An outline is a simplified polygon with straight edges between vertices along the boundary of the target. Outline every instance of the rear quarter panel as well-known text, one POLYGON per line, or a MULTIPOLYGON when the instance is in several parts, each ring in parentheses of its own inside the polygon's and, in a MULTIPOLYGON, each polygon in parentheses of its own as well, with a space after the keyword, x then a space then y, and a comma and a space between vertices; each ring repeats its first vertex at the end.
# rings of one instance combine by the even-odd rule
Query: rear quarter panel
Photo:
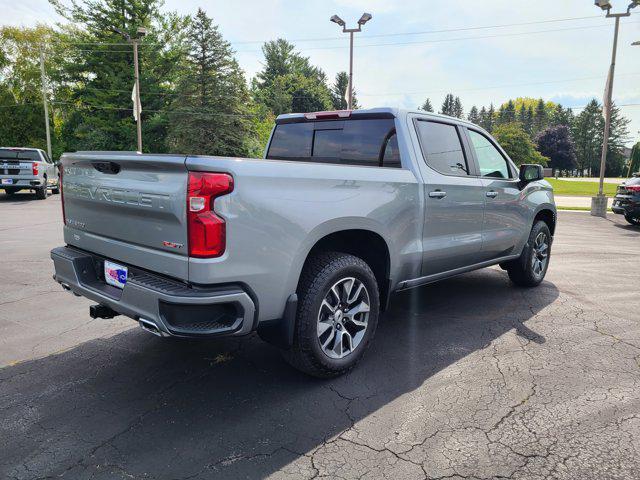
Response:
POLYGON ((422 225, 418 181, 412 171, 403 169, 364 167, 254 159, 215 158, 215 168, 210 157, 189 157, 186 164, 189 170, 228 172, 234 176, 235 185, 232 193, 216 200, 215 209, 227 222, 227 249, 222 257, 215 259, 189 259, 189 281, 202 284, 241 282, 250 287, 259 301, 259 321, 277 318, 282 315, 286 299, 294 292, 306 257, 317 241, 333 232, 352 229, 367 229, 379 234, 387 243, 390 253, 390 271, 394 278, 416 276, 419 270, 421 253, 420 236, 422 225))

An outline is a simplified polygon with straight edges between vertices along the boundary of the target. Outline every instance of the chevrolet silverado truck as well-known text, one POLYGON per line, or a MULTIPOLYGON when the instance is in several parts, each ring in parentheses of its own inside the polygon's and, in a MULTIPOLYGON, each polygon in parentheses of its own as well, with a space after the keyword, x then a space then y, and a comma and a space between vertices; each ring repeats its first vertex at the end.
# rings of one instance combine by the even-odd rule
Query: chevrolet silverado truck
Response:
POLYGON ((393 292, 413 288, 486 266, 501 265, 515 285, 532 288, 542 281, 548 268, 556 218, 553 192, 539 165, 523 165, 518 169, 494 139, 480 127, 458 119, 422 112, 386 108, 378 109, 279 115, 262 159, 183 155, 162 155, 115 152, 79 152, 62 155, 62 190, 65 246, 53 249, 54 279, 65 289, 96 302, 89 310, 92 318, 110 318, 121 313, 137 321, 143 329, 162 337, 242 336, 253 332, 280 348, 292 366, 317 377, 338 376, 354 366, 372 341, 379 318, 393 292))
POLYGON ((37 199, 46 199, 50 189, 55 194, 59 194, 58 177, 58 170, 54 163, 43 150, 32 148, 0 147, 0 186, 8 196, 23 190, 34 190, 37 199))

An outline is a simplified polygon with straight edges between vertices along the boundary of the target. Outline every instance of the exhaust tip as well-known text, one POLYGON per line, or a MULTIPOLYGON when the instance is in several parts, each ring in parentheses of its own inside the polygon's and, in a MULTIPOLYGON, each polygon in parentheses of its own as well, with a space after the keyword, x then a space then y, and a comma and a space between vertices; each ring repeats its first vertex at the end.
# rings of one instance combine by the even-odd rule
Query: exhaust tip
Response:
POLYGON ((158 327, 154 321, 142 318, 138 318, 139 324, 142 329, 152 334, 160 337, 164 337, 165 335, 158 327))

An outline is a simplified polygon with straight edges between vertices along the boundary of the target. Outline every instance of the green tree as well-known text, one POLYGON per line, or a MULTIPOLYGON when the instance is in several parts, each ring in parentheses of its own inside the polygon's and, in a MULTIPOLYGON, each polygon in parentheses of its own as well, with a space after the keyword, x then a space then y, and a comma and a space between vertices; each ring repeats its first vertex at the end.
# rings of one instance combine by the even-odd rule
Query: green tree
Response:
POLYGON ((468 116, 468 120, 472 123, 476 124, 480 124, 481 117, 480 113, 475 105, 471 107, 471 109, 468 116))
POLYGON ((464 116, 464 111, 460 97, 456 97, 454 101, 453 108, 453 115, 454 117, 462 119, 464 116))
POLYGON ((177 88, 179 95, 173 100, 169 116, 171 120, 168 134, 170 150, 183 153, 231 156, 247 156, 253 146, 252 141, 256 136, 251 120, 250 101, 245 79, 229 43, 224 40, 217 27, 202 9, 198 10, 186 33, 187 54, 177 88))
POLYGON ((428 97, 419 109, 428 112, 434 112, 434 110, 431 102, 429 98, 428 97))
POLYGON ((60 105, 65 111, 64 125, 61 130, 66 138, 67 148, 72 150, 87 149, 134 150, 136 146, 136 131, 131 94, 133 87, 133 60, 132 47, 113 29, 117 28, 135 38, 139 27, 147 27, 147 33, 140 46, 140 84, 143 124, 143 147, 145 151, 165 152, 168 121, 166 116, 183 58, 184 33, 189 19, 175 15, 163 15, 159 10, 162 0, 90 0, 69 3, 51 0, 57 12, 71 22, 63 27, 65 53, 59 83, 66 86, 59 96, 60 105))
POLYGON ((537 151, 532 140, 519 123, 510 123, 497 126, 493 131, 493 135, 512 160, 518 165, 535 163, 536 164, 546 165, 549 160, 537 151))
MULTIPOLYGON (((0 28, 0 145, 34 147, 46 149, 46 140, 40 66, 40 53, 45 42, 51 44, 60 36, 51 28, 43 24, 32 28, 4 26, 0 28)), ((64 148, 53 127, 59 119, 58 110, 51 105, 49 111, 52 134, 53 157, 57 158, 64 148)), ((55 52, 50 47, 45 54, 45 71, 52 73, 60 67, 56 57, 61 53, 59 47, 55 52)), ((49 102, 54 99, 48 91, 49 102)))
POLYGON ((500 108, 498 112, 498 124, 502 125, 503 124, 507 124, 512 123, 516 121, 516 108, 515 103, 510 99, 506 104, 503 104, 500 108))
POLYGON ((602 108, 596 100, 592 99, 589 103, 576 117, 573 123, 572 132, 573 137, 576 148, 577 158, 576 164, 580 175, 587 173, 591 173, 597 162, 599 162, 602 143, 602 136, 604 128, 604 120, 602 116, 602 108))
POLYGON ((295 52, 292 44, 283 39, 278 39, 264 44, 262 48, 265 59, 263 70, 258 73, 252 82, 253 97, 256 101, 265 105, 276 115, 291 112, 305 112, 331 109, 333 104, 331 92, 328 86, 325 73, 319 68, 311 65, 309 59, 295 52))
POLYGON ((640 141, 633 146, 629 160, 629 164, 627 172, 627 176, 631 176, 634 172, 640 172, 640 141))
POLYGON ((446 95, 442 105, 440 113, 444 115, 455 117, 455 97, 451 93, 446 95))
POLYGON ((569 108, 564 109, 561 104, 557 104, 553 110, 550 117, 550 126, 558 126, 562 125, 566 126, 570 128, 572 126, 574 119, 573 111, 569 108))
MULTIPOLYGON (((331 97, 333 108, 336 110, 343 110, 347 109, 347 101, 349 78, 347 72, 337 72, 334 83, 331 88, 331 97)), ((352 94, 352 109, 359 109, 355 88, 352 94)))
POLYGON ((536 105, 535 110, 533 124, 533 134, 536 135, 543 130, 549 125, 549 115, 548 108, 543 99, 539 99, 536 105))

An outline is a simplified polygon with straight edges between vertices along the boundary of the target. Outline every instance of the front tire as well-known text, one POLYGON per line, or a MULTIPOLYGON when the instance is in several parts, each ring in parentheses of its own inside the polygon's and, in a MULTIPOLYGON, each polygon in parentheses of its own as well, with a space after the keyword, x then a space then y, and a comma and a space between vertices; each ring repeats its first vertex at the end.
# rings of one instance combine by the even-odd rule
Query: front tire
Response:
POLYGON ((514 261, 507 264, 507 270, 510 280, 518 286, 525 287, 534 287, 540 284, 544 278, 548 269, 551 251, 551 234, 548 225, 542 221, 538 221, 534 225, 530 233, 528 241, 524 248, 520 257, 514 261))
POLYGON ((312 376, 320 378, 329 378, 342 375, 355 366, 362 357, 375 333, 379 314, 379 292, 375 276, 366 262, 352 255, 335 252, 327 252, 316 255, 309 260, 303 271, 298 289, 299 301, 292 348, 282 352, 285 359, 295 368, 312 376))
POLYGON ((636 226, 640 226, 640 215, 637 215, 625 214, 625 218, 629 224, 636 226))

